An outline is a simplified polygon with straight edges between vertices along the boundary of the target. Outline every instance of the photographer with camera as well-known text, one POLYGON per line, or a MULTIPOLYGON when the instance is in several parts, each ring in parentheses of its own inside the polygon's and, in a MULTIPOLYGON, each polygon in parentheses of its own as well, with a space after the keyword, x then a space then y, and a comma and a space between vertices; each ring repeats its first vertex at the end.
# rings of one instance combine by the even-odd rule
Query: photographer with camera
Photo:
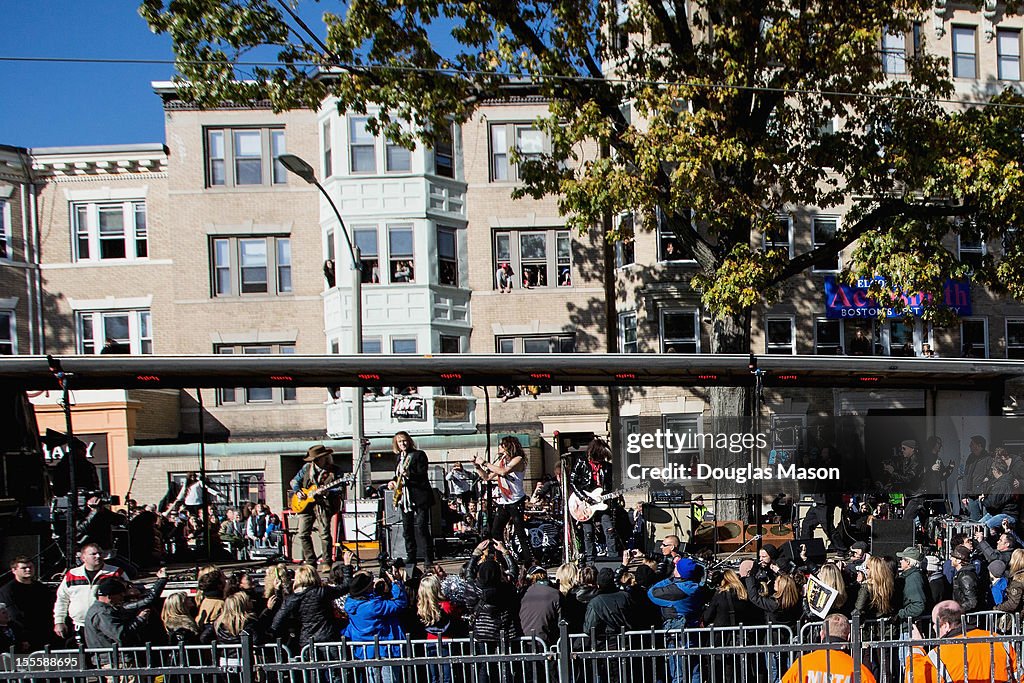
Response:
POLYGON ((85 507, 79 510, 76 528, 76 542, 80 545, 94 543, 103 548, 114 548, 113 531, 115 526, 122 527, 127 524, 127 519, 123 514, 113 512, 109 507, 111 500, 109 496, 101 491, 93 491, 86 494, 85 507))

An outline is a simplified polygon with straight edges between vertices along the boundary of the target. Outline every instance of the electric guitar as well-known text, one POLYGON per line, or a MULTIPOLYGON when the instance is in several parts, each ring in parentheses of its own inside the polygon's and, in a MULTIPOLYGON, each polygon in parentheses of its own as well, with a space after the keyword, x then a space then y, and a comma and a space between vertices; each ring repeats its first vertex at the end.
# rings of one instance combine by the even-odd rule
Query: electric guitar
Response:
POLYGON ((602 488, 597 488, 590 492, 584 492, 585 496, 590 497, 589 501, 574 492, 570 494, 568 502, 569 513, 576 521, 581 523, 590 521, 596 513, 608 509, 607 501, 618 497, 627 492, 648 486, 650 482, 644 482, 635 486, 618 489, 609 493, 604 493, 602 488))
POLYGON ((293 513, 302 513, 318 498, 335 489, 351 484, 353 480, 353 474, 346 474, 341 478, 325 486, 312 485, 299 491, 291 496, 290 501, 290 508, 293 513))

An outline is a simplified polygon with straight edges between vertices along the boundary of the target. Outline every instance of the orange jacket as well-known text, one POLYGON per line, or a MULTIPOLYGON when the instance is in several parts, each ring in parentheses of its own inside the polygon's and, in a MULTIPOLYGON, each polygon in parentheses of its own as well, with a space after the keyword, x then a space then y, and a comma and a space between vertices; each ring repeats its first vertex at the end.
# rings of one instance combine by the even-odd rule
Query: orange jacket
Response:
POLYGON ((1011 673, 1016 672, 1016 653, 1000 642, 969 642, 973 638, 989 638, 998 636, 985 630, 975 629, 964 635, 955 632, 946 636, 951 641, 925 653, 923 647, 915 647, 908 661, 905 677, 905 683, 985 683, 1005 683, 1011 680, 1011 673), (965 668, 965 652, 966 656, 966 673, 965 668))
MULTIPOLYGON (((781 679, 783 683, 853 683, 854 662, 852 656, 840 650, 816 650, 798 658, 781 679)), ((875 678, 868 668, 862 664, 860 682, 865 683, 875 683, 875 678)))

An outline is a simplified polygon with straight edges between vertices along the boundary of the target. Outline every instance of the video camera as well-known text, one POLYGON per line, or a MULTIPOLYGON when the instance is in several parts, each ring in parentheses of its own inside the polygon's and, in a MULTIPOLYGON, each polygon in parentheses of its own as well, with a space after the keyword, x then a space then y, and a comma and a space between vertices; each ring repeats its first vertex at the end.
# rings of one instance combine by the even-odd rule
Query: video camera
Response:
MULTIPOLYGON (((120 496, 112 495, 104 491, 88 491, 80 490, 77 494, 75 504, 77 509, 83 509, 87 507, 87 501, 91 498, 95 497, 99 499, 99 504, 114 505, 120 504, 120 496)), ((60 510, 68 510, 70 496, 61 496, 54 499, 54 508, 60 510)))

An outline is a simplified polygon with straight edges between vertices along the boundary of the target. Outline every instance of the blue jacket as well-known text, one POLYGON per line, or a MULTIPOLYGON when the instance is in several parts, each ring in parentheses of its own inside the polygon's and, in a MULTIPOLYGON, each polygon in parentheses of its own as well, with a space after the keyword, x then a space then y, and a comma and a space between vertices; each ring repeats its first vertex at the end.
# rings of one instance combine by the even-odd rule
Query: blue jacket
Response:
MULTIPOLYGON (((408 600, 404 585, 400 582, 393 582, 391 598, 385 598, 375 595, 370 595, 346 598, 344 608, 350 620, 343 633, 346 639, 355 642, 372 642, 375 637, 382 641, 405 640, 405 634, 399 619, 400 612, 408 606, 408 600)), ((382 648, 378 656, 375 646, 370 646, 353 648, 353 656, 358 659, 368 659, 376 657, 401 656, 400 647, 382 648)))
POLYGON ((653 603, 661 608, 662 617, 665 622, 676 621, 681 621, 687 626, 698 626, 700 621, 703 609, 703 599, 701 586, 697 582, 675 578, 669 578, 654 584, 648 591, 648 596, 653 603))

